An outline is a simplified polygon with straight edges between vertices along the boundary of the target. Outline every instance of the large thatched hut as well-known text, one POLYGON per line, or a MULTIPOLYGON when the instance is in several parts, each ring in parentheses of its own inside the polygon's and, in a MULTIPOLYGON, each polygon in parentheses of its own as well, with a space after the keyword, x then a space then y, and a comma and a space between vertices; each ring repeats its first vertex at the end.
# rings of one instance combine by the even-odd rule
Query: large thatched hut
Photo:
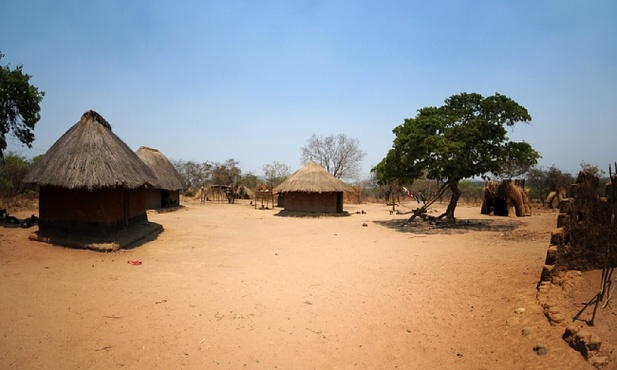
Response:
POLYGON ((122 140, 112 132, 110 124, 97 113, 93 111, 88 111, 82 115, 81 119, 56 141, 40 161, 34 165, 25 181, 40 185, 39 202, 39 233, 63 232, 71 234, 94 235, 103 235, 121 230, 131 225, 147 221, 145 202, 146 186, 156 186, 156 180, 150 170, 122 140))
POLYGON ((284 194, 284 211, 295 212, 322 213, 343 213, 343 196, 344 192, 353 192, 353 188, 339 179, 333 176, 321 166, 313 161, 309 161, 306 165, 299 169, 282 183, 273 189, 274 193, 284 194))
POLYGON ((146 189, 146 209, 152 209, 166 208, 179 206, 180 202, 180 191, 185 188, 182 178, 166 156, 162 154, 159 150, 143 146, 136 151, 137 156, 150 168, 158 183, 158 187, 153 187, 146 189))

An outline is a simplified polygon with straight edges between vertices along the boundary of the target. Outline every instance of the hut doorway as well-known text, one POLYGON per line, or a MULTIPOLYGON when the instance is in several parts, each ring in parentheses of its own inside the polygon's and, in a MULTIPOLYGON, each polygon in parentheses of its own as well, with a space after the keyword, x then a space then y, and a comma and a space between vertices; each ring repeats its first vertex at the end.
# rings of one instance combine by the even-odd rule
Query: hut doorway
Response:
POLYGON ((493 214, 496 216, 508 216, 508 211, 506 201, 505 199, 497 198, 493 200, 493 204, 492 206, 493 210, 493 214))
POLYGON ((165 190, 161 190, 161 208, 167 208, 170 204, 170 192, 165 190))
POLYGON ((336 213, 343 213, 343 193, 341 192, 337 192, 336 195, 336 213))

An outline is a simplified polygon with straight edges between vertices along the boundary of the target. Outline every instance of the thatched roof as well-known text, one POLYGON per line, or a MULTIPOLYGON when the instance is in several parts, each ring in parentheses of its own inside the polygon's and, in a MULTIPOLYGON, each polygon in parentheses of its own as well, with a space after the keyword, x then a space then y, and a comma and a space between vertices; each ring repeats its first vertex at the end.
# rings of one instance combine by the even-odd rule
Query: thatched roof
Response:
POLYGON ((309 161, 306 165, 299 169, 282 183, 273 189, 273 193, 302 192, 316 193, 333 192, 352 192, 353 188, 339 179, 333 176, 321 166, 313 161, 309 161))
POLYGON ((183 181, 175 168, 167 158, 159 150, 143 146, 136 151, 139 158, 151 169, 159 184, 159 189, 169 190, 170 191, 181 190, 185 188, 183 181))
POLYGON ((133 189, 146 185, 151 186, 158 186, 157 182, 151 171, 128 146, 117 136, 112 132, 110 124, 97 113, 91 110, 83 114, 80 120, 58 139, 42 158, 32 169, 25 181, 31 183, 36 183, 42 186, 55 186, 70 189, 82 189, 89 190, 118 187, 133 189))

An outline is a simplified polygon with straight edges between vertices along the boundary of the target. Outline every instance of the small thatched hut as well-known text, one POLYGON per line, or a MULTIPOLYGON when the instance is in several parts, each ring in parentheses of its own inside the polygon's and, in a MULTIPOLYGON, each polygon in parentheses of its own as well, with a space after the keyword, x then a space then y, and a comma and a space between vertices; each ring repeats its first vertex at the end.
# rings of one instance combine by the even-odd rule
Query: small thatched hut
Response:
POLYGON ((236 190, 236 195, 237 199, 255 199, 255 193, 248 187, 244 185, 239 185, 236 190))
POLYGON ((556 191, 553 191, 549 193, 545 201, 545 206, 548 208, 554 209, 558 209, 560 204, 562 200, 566 199, 566 189, 560 186, 556 191))
POLYGON ((293 174, 282 183, 273 189, 274 193, 284 194, 284 210, 291 212, 326 213, 343 213, 343 196, 344 192, 354 192, 353 188, 339 179, 333 176, 321 166, 313 161, 309 161, 308 163, 293 174))
POLYGON ((39 233, 56 232, 87 235, 103 235, 120 230, 130 225, 147 221, 145 202, 145 190, 147 186, 156 186, 157 182, 150 170, 122 140, 112 132, 110 124, 97 113, 93 111, 88 111, 82 115, 81 119, 56 141, 40 161, 35 164, 25 181, 39 185, 39 233))
POLYGON ((150 188, 146 189, 146 209, 152 209, 166 208, 179 206, 180 202, 180 191, 185 188, 183 181, 181 177, 175 168, 171 163, 159 150, 143 146, 136 151, 137 156, 150 168, 158 183, 157 188, 150 188))
POLYGON ((485 195, 481 210, 481 214, 492 214, 498 216, 531 216, 531 208, 528 196, 525 187, 525 179, 510 179, 499 182, 497 181, 489 181, 485 183, 484 191, 485 195))

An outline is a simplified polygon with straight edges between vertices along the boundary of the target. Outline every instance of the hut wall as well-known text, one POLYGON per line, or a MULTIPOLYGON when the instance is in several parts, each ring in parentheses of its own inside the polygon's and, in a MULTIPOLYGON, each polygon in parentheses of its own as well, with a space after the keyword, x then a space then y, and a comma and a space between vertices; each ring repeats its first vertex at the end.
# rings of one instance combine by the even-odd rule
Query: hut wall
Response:
POLYGON ((145 205, 146 209, 155 209, 162 208, 162 191, 158 189, 146 189, 145 192, 145 205))
POLYGON ((285 194, 284 206, 286 211, 297 212, 322 213, 337 213, 337 193, 334 192, 320 193, 290 192, 285 194))
POLYGON ((169 191, 156 189, 149 188, 151 189, 145 189, 145 199, 146 209, 158 209, 162 208, 175 207, 179 205, 180 199, 180 190, 173 191, 169 191))
POLYGON ((63 232, 79 234, 102 234, 117 231, 131 224, 147 221, 147 216, 145 210, 145 189, 128 190, 121 188, 103 189, 94 191, 76 190, 71 190, 55 187, 41 187, 39 198, 39 230, 43 232, 63 232))

